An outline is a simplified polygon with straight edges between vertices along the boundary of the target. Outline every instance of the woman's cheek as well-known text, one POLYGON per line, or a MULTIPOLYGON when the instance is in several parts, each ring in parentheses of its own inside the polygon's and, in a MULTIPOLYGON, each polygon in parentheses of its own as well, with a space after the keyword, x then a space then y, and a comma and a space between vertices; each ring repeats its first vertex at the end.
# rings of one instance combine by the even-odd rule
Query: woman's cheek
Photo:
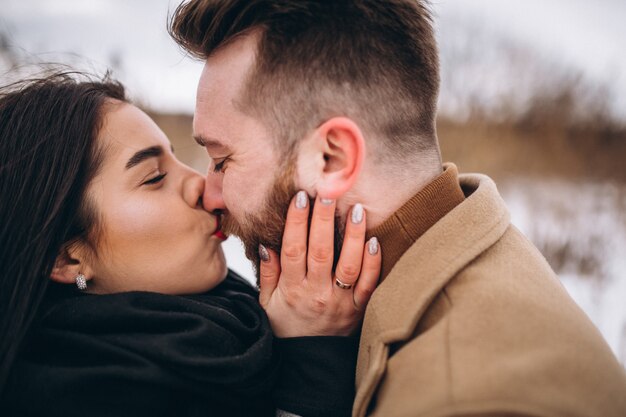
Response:
POLYGON ((176 219, 176 213, 172 212, 165 214, 167 210, 164 205, 152 204, 142 201, 127 201, 111 210, 110 216, 105 217, 108 227, 107 234, 111 243, 115 240, 120 239, 129 244, 140 241, 152 241, 160 236, 169 234, 166 228, 168 220, 176 219))
POLYGON ((145 258, 147 254, 143 252, 149 252, 151 256, 155 256, 154 250, 164 246, 165 241, 175 237, 175 231, 167 224, 178 217, 175 212, 165 213, 166 207, 147 203, 143 201, 126 201, 116 207, 112 207, 109 213, 103 216, 104 228, 103 232, 106 237, 107 249, 117 257, 125 258, 130 257, 145 258))

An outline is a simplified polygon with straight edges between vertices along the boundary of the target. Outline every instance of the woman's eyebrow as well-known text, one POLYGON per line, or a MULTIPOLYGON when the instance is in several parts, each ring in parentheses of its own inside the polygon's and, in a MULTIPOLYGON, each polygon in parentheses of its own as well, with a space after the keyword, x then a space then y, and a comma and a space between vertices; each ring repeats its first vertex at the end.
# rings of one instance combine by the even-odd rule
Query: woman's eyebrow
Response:
POLYGON ((161 146, 153 146, 141 150, 135 153, 127 162, 125 167, 127 170, 139 164, 147 159, 160 156, 163 154, 163 150, 161 146))

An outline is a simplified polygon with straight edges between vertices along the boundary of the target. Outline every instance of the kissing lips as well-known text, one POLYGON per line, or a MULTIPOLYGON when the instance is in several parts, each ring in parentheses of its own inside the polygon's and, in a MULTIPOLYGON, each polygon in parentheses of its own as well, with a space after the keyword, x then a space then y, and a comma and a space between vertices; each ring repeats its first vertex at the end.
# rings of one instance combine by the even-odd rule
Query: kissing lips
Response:
POLYGON ((228 236, 221 230, 221 216, 216 216, 216 230, 213 234, 212 236, 214 236, 223 241, 225 241, 226 240, 228 236))

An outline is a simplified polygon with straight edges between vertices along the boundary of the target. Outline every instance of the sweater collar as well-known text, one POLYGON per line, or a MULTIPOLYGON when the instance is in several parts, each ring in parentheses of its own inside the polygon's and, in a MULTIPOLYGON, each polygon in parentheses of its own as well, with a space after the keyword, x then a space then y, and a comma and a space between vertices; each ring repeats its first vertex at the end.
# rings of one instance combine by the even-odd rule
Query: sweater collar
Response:
POLYGON ((416 194, 381 224, 368 232, 368 237, 377 236, 382 248, 382 264, 381 281, 386 277, 400 258, 417 239, 455 207, 463 201, 465 197, 459 184, 457 167, 451 163, 446 163, 443 168, 443 172, 416 194))

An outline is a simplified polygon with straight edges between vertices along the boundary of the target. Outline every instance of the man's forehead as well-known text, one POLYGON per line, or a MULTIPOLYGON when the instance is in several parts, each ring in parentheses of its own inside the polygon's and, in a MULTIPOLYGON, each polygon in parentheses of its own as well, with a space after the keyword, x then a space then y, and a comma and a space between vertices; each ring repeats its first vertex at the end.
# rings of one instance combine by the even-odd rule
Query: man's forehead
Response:
POLYGON ((255 61, 257 43, 254 37, 250 35, 246 35, 240 37, 224 46, 208 57, 204 64, 198 85, 196 101, 199 106, 204 105, 209 105, 215 100, 221 100, 232 99, 238 96, 245 84, 248 75, 255 61))
POLYGON ((198 86, 193 124, 194 139, 209 151, 219 152, 240 149, 240 143, 252 137, 258 138, 265 128, 260 121, 252 119, 251 115, 243 111, 241 103, 247 82, 248 76, 254 65, 258 40, 258 33, 253 32, 239 36, 220 48, 206 60, 198 86))
POLYGON ((204 147, 209 151, 217 152, 223 150, 230 150, 234 149, 232 141, 238 137, 237 131, 237 127, 241 125, 241 119, 236 110, 228 103, 215 103, 215 107, 211 106, 203 106, 201 102, 197 104, 193 119, 192 128, 192 134, 194 139, 199 145, 204 147))
POLYGON ((236 124, 238 115, 230 97, 220 97, 212 96, 206 100, 202 100, 199 93, 197 101, 192 124, 194 140, 200 145, 207 148, 207 150, 218 150, 222 148, 227 148, 232 135, 232 127, 236 124))
POLYGON ((229 134, 233 126, 238 124, 238 118, 242 116, 239 104, 243 88, 245 88, 250 60, 242 59, 237 53, 227 54, 229 48, 237 47, 237 43, 233 42, 218 54, 207 59, 197 88, 196 103, 193 122, 194 136, 198 142, 204 141, 207 147, 215 148, 226 145, 228 141, 232 139, 229 134))
POLYGON ((211 53, 206 61, 213 63, 227 63, 237 67, 243 64, 252 64, 255 59, 259 42, 261 38, 261 30, 252 30, 238 35, 225 42, 211 53))

